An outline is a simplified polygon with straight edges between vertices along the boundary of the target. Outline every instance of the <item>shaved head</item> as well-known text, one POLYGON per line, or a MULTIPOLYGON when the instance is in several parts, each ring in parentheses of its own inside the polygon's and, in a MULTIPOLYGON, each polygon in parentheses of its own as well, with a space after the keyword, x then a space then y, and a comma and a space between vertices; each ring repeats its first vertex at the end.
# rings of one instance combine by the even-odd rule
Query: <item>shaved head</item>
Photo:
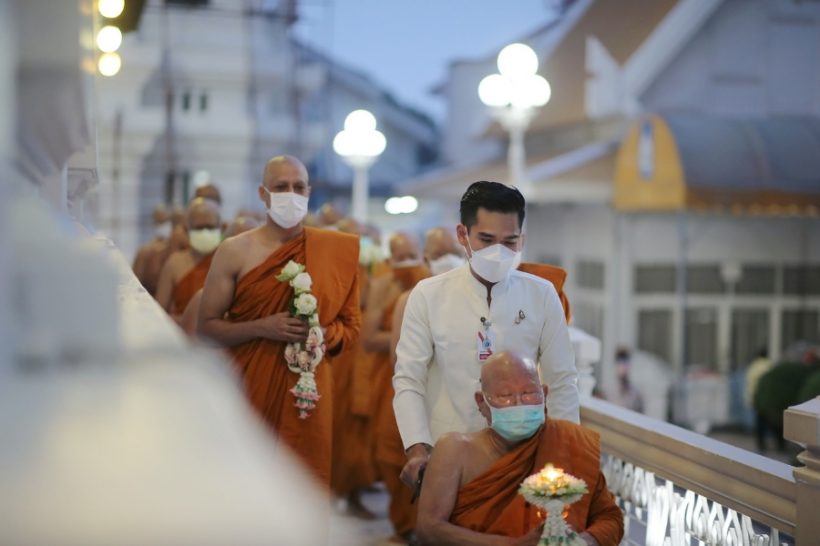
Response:
POLYGON ((331 203, 326 203, 320 208, 319 215, 319 219, 321 224, 325 226, 331 226, 335 225, 342 219, 342 215, 338 211, 331 203))
POLYGON ((170 214, 167 208, 162 204, 158 204, 154 209, 152 213, 152 219, 155 225, 161 224, 169 220, 170 220, 170 214))
POLYGON ((481 384, 485 392, 491 392, 492 388, 499 384, 507 381, 511 378, 522 379, 527 379, 540 383, 537 369, 533 361, 527 358, 523 358, 516 353, 507 351, 494 354, 487 359, 481 369, 481 384))
POLYGON ((426 234, 424 246, 424 257, 430 262, 439 258, 447 254, 454 254, 458 256, 462 255, 461 247, 457 242, 453 231, 442 227, 431 228, 426 234))
POLYGON ((176 225, 181 224, 185 224, 187 215, 187 210, 180 206, 175 206, 171 214, 171 219, 173 224, 176 225))
POLYGON ((237 216, 225 231, 225 238, 231 237, 250 230, 259 226, 261 223, 254 218, 249 216, 237 216))
POLYGON ((219 227, 221 223, 219 205, 212 200, 202 197, 196 197, 190 202, 187 212, 187 220, 188 228, 193 230, 207 228, 211 229, 219 227))
POLYGON ((194 196, 196 198, 201 197, 209 199, 214 201, 221 206, 222 202, 221 193, 217 186, 212 183, 208 183, 203 185, 196 188, 194 196))
MULTIPOLYGON (((308 175, 307 170, 303 163, 295 157, 288 155, 280 155, 272 158, 266 163, 263 173, 263 180, 266 186, 268 181, 274 181, 285 174, 292 175, 301 179, 306 185, 308 182, 308 175)), ((269 187, 268 189, 274 189, 269 187)))
POLYGON ((359 222, 352 218, 348 217, 344 217, 337 222, 337 226, 340 232, 352 234, 357 235, 362 235, 364 230, 362 226, 359 222))
POLYGON ((401 262, 407 260, 416 260, 420 258, 419 246, 417 240, 412 234, 405 232, 396 232, 390 237, 389 244, 392 262, 401 262))

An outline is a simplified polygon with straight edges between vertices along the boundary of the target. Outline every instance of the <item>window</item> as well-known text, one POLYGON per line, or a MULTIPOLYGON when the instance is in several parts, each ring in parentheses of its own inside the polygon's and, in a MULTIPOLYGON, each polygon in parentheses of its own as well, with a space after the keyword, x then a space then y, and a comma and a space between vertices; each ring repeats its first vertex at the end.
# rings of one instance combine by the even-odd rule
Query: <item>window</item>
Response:
POLYGON ((551 265, 555 266, 560 267, 562 262, 560 256, 556 255, 544 254, 540 254, 537 259, 537 263, 551 265))
POLYGON ((204 91, 200 94, 199 99, 199 110, 200 112, 204 112, 207 110, 208 106, 208 94, 204 91))
POLYGON ((674 293, 676 290, 676 273, 675 266, 671 265, 639 265, 635 267, 634 289, 637 294, 661 293, 674 293))
POLYGON ((671 310, 664 309, 660 310, 640 310, 638 313, 638 349, 654 354, 669 363, 673 362, 672 355, 672 314, 671 310))
POLYGON ((743 266, 741 276, 735 287, 736 293, 753 295, 758 294, 775 294, 775 267, 772 265, 748 265, 743 266))
POLYGON ((185 91, 181 97, 181 110, 186 111, 190 110, 191 104, 191 94, 189 91, 185 91))
POLYGON ((579 301, 572 304, 573 316, 573 324, 580 329, 593 336, 599 339, 603 338, 604 313, 601 305, 579 301))
POLYGON ((725 292, 725 286, 721 276, 720 267, 717 265, 691 265, 687 267, 687 273, 686 284, 688 293, 697 294, 715 294, 725 292))
POLYGON ((579 260, 577 264, 577 286, 584 288, 602 290, 604 289, 604 275, 605 267, 603 263, 595 261, 579 260))
POLYGON ((732 310, 731 329, 731 370, 744 369, 757 355, 760 350, 769 347, 769 311, 765 309, 736 309, 732 310))
POLYGON ((187 204, 190 200, 190 180, 191 178, 189 169, 182 172, 181 179, 181 183, 183 202, 187 204))
POLYGON ((783 293, 790 295, 820 295, 820 265, 786 265, 783 270, 783 293))
POLYGON ((816 343, 820 342, 820 311, 800 309, 802 310, 784 310, 782 314, 781 329, 781 347, 783 351, 787 351, 798 342, 803 342, 816 343))
POLYGON ((691 308, 686 310, 685 319, 686 323, 685 340, 687 365, 699 365, 709 369, 717 369, 717 311, 713 308, 691 308))

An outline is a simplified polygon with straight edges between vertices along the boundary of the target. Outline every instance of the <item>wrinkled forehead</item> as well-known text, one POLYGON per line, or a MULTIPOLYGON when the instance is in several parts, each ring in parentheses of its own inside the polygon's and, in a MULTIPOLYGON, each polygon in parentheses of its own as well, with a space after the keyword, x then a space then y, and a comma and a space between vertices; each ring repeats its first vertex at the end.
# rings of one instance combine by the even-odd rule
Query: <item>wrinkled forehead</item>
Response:
POLYGON ((280 181, 308 183, 308 174, 306 168, 300 163, 285 159, 274 161, 268 163, 265 169, 264 176, 265 183, 274 183, 280 181))

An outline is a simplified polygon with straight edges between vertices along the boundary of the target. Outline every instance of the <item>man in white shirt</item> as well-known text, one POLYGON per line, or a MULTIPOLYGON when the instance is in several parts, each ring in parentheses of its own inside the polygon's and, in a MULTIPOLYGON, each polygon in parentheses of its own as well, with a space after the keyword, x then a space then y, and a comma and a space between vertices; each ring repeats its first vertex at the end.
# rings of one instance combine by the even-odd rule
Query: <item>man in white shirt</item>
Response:
POLYGON ((517 189, 500 183, 481 181, 471 185, 462 197, 460 208, 461 222, 457 228, 458 241, 467 251, 469 263, 443 274, 421 281, 409 295, 396 351, 394 411, 408 459, 402 473, 402 480, 411 487, 417 483, 420 469, 426 465, 433 443, 445 432, 474 432, 486 426, 474 403, 473 394, 478 390, 481 366, 492 353, 512 350, 538 363, 542 382, 551 386, 546 403, 550 418, 579 422, 579 404, 575 361, 562 305, 554 286, 546 280, 515 270, 521 260, 525 200, 517 189))

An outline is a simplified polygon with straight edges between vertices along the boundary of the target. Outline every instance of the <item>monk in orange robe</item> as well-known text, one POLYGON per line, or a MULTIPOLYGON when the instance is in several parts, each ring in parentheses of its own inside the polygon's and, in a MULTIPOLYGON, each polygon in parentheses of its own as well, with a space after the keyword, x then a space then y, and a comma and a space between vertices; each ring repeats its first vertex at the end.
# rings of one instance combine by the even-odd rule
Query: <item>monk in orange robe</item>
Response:
POLYGON ((600 467, 600 443, 598 434, 568 421, 545 419, 544 404, 548 387, 541 386, 535 364, 512 353, 500 352, 488 359, 481 370, 481 392, 476 392, 476 402, 490 426, 476 433, 449 433, 439 439, 428 464, 421 492, 417 530, 421 544, 450 545, 479 545, 488 544, 537 545, 542 531, 543 516, 537 507, 528 504, 517 491, 521 483, 549 463, 587 482, 588 493, 570 506, 566 521, 588 545, 617 546, 623 537, 624 528, 623 515, 608 489, 600 467))
POLYGON ((220 213, 218 205, 212 200, 199 197, 192 200, 187 210, 187 223, 190 248, 172 254, 164 266, 160 275, 156 298, 159 304, 174 317, 179 319, 194 294, 203 287, 214 253, 222 238, 220 213))
POLYGON ((152 214, 152 218, 154 233, 154 238, 149 242, 139 248, 132 267, 134 274, 149 294, 155 295, 160 272, 164 261, 161 257, 167 248, 173 227, 170 214, 164 205, 157 205, 152 214))
POLYGON ((374 455, 379 473, 390 495, 389 516, 396 534, 391 539, 395 543, 407 542, 415 526, 415 507, 411 503, 412 492, 401 483, 399 476, 407 460, 398 430, 392 404, 394 393, 392 383, 395 357, 390 349, 392 321, 394 308, 401 294, 413 288, 421 280, 430 276, 429 269, 421 262, 421 253, 415 238, 406 233, 397 233, 390 238, 390 274, 372 280, 362 331, 362 341, 365 349, 371 353, 371 387, 373 411, 375 450, 374 455))
POLYGON ((266 164, 258 195, 268 209, 268 221, 262 226, 225 240, 216 252, 204 287, 199 313, 198 334, 228 348, 251 404, 283 444, 288 446, 321 483, 329 487, 331 466, 333 391, 331 370, 326 357, 315 370, 315 382, 320 397, 310 415, 301 419, 292 391, 300 375, 289 370, 284 357, 287 343, 306 342, 309 328, 305 322, 290 315, 289 306, 294 294, 290 285, 275 278, 290 261, 304 265, 312 280, 311 292, 317 300, 319 322, 324 332, 327 357, 337 355, 357 338, 361 322, 358 298, 358 242, 354 235, 303 227, 302 223, 307 209, 309 191, 307 170, 297 158, 277 155, 266 164))
POLYGON ((554 286, 564 309, 567 322, 569 324, 571 320, 571 310, 568 298, 563 290, 567 275, 566 271, 559 267, 547 264, 529 263, 522 263, 518 268, 520 271, 537 276, 551 282, 554 286))

